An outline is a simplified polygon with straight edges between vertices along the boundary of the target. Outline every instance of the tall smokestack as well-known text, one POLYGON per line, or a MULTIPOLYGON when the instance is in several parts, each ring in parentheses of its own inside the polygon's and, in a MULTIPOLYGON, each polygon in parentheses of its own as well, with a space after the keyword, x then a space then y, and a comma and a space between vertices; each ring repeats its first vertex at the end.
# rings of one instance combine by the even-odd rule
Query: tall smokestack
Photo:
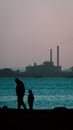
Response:
POLYGON ((59 46, 57 46, 57 66, 59 66, 59 46))
POLYGON ((52 62, 52 49, 50 49, 50 62, 52 62))

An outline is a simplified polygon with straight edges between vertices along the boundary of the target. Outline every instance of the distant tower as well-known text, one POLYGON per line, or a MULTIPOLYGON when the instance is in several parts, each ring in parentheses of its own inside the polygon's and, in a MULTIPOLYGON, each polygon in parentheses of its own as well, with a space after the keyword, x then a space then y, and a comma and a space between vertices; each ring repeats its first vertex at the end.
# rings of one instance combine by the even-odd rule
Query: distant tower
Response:
POLYGON ((57 66, 59 66, 59 46, 57 46, 57 66))
POLYGON ((34 62, 34 66, 37 66, 36 62, 34 62))
POLYGON ((52 62, 52 49, 50 49, 50 62, 52 62))

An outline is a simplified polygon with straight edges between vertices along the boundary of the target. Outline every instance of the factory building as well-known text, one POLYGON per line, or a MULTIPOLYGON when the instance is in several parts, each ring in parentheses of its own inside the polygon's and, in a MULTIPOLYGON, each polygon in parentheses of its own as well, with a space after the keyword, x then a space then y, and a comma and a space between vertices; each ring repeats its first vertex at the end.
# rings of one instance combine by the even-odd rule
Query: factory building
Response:
POLYGON ((39 65, 38 66, 35 62, 33 66, 27 66, 26 69, 26 73, 31 76, 50 76, 54 74, 55 73, 61 72, 61 66, 59 64, 59 46, 57 46, 57 65, 55 66, 52 60, 52 49, 50 49, 50 61, 46 61, 39 65))

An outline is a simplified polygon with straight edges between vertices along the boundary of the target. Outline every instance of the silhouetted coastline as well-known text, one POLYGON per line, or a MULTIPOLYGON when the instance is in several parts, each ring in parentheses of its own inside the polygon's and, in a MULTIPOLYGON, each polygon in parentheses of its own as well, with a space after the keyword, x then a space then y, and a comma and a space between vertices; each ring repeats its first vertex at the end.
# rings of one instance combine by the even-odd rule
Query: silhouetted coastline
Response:
POLYGON ((29 129, 35 130, 33 129, 48 129, 52 130, 54 129, 59 130, 63 130, 67 129, 69 130, 73 128, 73 122, 72 124, 73 120, 72 122, 73 118, 73 109, 69 109, 62 107, 57 107, 53 109, 47 110, 49 109, 42 110, 38 109, 40 110, 32 110, 26 109, 28 110, 20 109, 21 110, 15 109, 11 109, 5 106, 2 108, 0 108, 0 124, 1 122, 0 128, 3 129, 12 130, 16 129, 20 130, 29 129))
POLYGON ((0 69, 0 77, 10 77, 8 78, 13 77, 30 77, 37 78, 50 77, 62 77, 69 78, 73 78, 73 70, 72 72, 58 71, 54 71, 56 72, 49 71, 48 73, 48 70, 46 76, 44 71, 44 74, 38 73, 40 74, 35 74, 32 70, 32 74, 31 72, 24 71, 22 72, 18 69, 15 71, 10 68, 3 68, 5 69, 0 69))

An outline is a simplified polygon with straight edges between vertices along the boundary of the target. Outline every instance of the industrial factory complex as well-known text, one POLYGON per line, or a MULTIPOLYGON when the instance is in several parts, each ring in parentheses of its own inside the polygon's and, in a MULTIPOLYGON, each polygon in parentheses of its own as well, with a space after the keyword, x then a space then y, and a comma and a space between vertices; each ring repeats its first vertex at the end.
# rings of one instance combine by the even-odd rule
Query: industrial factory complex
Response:
POLYGON ((50 49, 50 61, 46 61, 42 63, 44 64, 39 65, 38 66, 35 62, 33 66, 27 66, 26 69, 26 74, 27 76, 38 77, 54 77, 52 76, 56 77, 60 77, 65 76, 63 77, 72 76, 73 74, 73 73, 68 72, 64 72, 61 70, 61 66, 59 64, 59 46, 57 46, 57 65, 55 66, 53 61, 52 60, 52 49, 50 49))
POLYGON ((73 77, 73 67, 69 68, 67 71, 63 71, 61 66, 59 64, 59 46, 57 46, 57 52, 56 65, 54 65, 54 62, 52 60, 52 50, 51 48, 49 54, 50 52, 50 61, 45 61, 41 64, 39 65, 38 66, 35 62, 33 66, 29 65, 31 66, 26 66, 25 71, 21 72, 19 70, 15 71, 11 70, 13 69, 8 68, 0 69, 0 77, 20 77, 18 76, 23 77, 73 77))

